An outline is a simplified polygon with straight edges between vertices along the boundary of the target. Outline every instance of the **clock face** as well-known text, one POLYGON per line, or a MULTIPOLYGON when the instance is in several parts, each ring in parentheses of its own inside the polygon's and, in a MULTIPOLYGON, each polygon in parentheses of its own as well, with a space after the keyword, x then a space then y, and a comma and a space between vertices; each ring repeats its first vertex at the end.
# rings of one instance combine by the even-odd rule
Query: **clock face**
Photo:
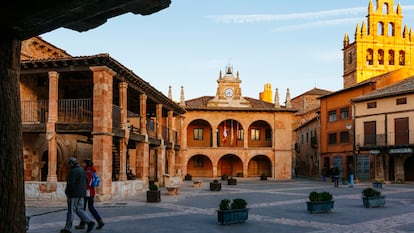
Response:
POLYGON ((233 96, 234 92, 233 89, 229 88, 225 90, 225 96, 229 98, 233 96))

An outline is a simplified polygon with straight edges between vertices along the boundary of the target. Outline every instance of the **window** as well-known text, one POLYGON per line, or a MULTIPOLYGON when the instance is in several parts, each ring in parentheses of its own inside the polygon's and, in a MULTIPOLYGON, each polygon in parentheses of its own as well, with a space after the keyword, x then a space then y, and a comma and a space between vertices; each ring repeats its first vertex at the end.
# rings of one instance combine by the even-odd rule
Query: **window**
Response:
POLYGON ((333 111, 328 112, 329 122, 332 122, 337 120, 336 111, 337 110, 333 110, 333 111))
POLYGON ((345 108, 343 108, 339 111, 341 111, 341 119, 348 119, 350 118, 350 114, 349 107, 345 108))
POLYGON ((379 22, 378 25, 378 35, 384 35, 384 23, 383 22, 379 22))
POLYGON ((194 159, 193 167, 196 168, 203 168, 204 166, 204 161, 203 157, 199 156, 196 156, 194 159))
POLYGON ((388 35, 391 36, 395 36, 395 34, 394 23, 389 23, 388 30, 388 35))
POLYGON ((389 7, 388 3, 384 3, 382 10, 382 11, 384 15, 388 15, 389 13, 389 7))
POLYGON ((267 141, 271 141, 272 139, 272 130, 270 129, 266 129, 265 132, 265 140, 267 141))
POLYGON ((341 132, 340 135, 340 142, 343 143, 349 143, 350 141, 350 135, 348 131, 343 131, 345 132, 341 132))
POLYGON ((393 50, 389 50, 389 54, 388 59, 389 59, 388 64, 390 65, 394 65, 395 63, 394 55, 394 51, 393 50))
POLYGON ((375 108, 377 107, 377 103, 375 102, 369 102, 368 101, 367 106, 368 109, 375 108))
POLYGON ((364 145, 376 145, 376 125, 376 121, 370 121, 368 122, 364 122, 364 145))
POLYGON ((399 65, 404 66, 405 64, 405 53, 402 49, 400 52, 399 50, 399 65))
POLYGON ((332 134, 328 134, 328 144, 332 145, 337 143, 336 134, 337 133, 330 133, 332 134))
POLYGON ((309 133, 307 131, 306 136, 306 143, 310 142, 309 141, 309 133))
POLYGON ((304 144, 304 135, 302 133, 301 138, 301 144, 304 144))
POLYGON ((240 129, 239 128, 238 133, 237 139, 240 140, 244 140, 244 130, 242 129, 240 129))
POLYGON ((407 100, 404 96, 404 98, 397 98, 396 101, 396 105, 402 105, 407 104, 407 100))
POLYGON ((378 64, 380 65, 384 65, 384 52, 381 48, 379 51, 378 49, 378 64))
POLYGON ((195 128, 194 131, 194 140, 203 140, 203 128, 195 128))
POLYGON ((256 141, 260 141, 260 129, 251 129, 251 140, 256 141))
POLYGON ((367 65, 373 65, 373 51, 372 49, 368 49, 367 51, 366 60, 367 65))
POLYGON ((348 64, 352 64, 353 62, 353 54, 351 51, 348 55, 348 64))

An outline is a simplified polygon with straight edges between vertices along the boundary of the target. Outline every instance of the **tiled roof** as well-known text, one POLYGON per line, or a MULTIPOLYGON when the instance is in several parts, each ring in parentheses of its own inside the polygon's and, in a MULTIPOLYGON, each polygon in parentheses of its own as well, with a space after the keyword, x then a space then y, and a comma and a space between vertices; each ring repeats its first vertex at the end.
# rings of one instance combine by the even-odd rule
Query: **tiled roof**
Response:
POLYGON ((275 108, 273 103, 270 103, 256 99, 248 97, 242 97, 251 103, 251 107, 247 108, 242 108, 222 107, 212 108, 207 107, 208 101, 214 98, 213 96, 203 96, 201 97, 189 100, 186 101, 186 110, 230 110, 235 111, 233 110, 242 111, 285 111, 294 112, 297 110, 293 109, 288 109, 283 106, 279 108, 275 108))
POLYGON ((362 96, 352 99, 353 102, 357 102, 375 99, 388 97, 414 93, 414 76, 411 77, 390 86, 382 88, 362 96))
POLYGON ((321 96, 326 95, 332 93, 332 91, 324 90, 325 89, 321 89, 314 87, 316 88, 310 89, 312 90, 307 91, 304 93, 299 95, 294 98, 293 99, 297 98, 301 96, 308 95, 316 95, 321 96))

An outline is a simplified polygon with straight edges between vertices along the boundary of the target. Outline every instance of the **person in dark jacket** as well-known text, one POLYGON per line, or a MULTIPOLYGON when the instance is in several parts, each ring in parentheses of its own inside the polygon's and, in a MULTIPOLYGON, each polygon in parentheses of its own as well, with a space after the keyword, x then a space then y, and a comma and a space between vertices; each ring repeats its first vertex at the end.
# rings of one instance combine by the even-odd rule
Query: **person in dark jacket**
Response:
POLYGON ((69 174, 67 178, 67 184, 65 189, 65 193, 67 197, 67 213, 66 224, 64 228, 59 232, 64 233, 71 233, 71 230, 75 212, 82 221, 87 222, 87 232, 92 232, 95 223, 86 211, 83 209, 84 205, 84 199, 86 195, 86 187, 87 179, 85 171, 80 167, 75 157, 68 160, 68 164, 71 169, 69 174))
MULTIPOLYGON (((85 170, 87 178, 86 190, 86 194, 84 206, 85 211, 87 206, 89 210, 92 215, 98 223, 98 225, 95 229, 101 229, 104 225, 103 221, 101 217, 97 211, 94 206, 94 199, 96 192, 95 188, 91 186, 92 182, 93 174, 97 172, 96 171, 95 167, 94 169, 93 162, 89 159, 83 161, 83 166, 85 170)), ((85 229, 85 222, 81 220, 80 225, 74 227, 77 229, 85 229)))

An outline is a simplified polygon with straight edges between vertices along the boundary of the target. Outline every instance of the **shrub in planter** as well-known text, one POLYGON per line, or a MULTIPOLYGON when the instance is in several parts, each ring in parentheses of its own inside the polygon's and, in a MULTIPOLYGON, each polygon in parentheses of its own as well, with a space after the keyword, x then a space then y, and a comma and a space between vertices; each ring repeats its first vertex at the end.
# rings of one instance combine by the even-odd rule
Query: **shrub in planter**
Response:
POLYGON ((325 212, 323 213, 330 212, 333 207, 334 207, 334 203, 332 194, 328 192, 316 192, 314 191, 309 194, 309 200, 307 203, 307 210, 311 213, 318 213, 325 212))
POLYGON ((228 175, 227 174, 223 174, 221 177, 222 180, 228 180, 228 175))
POLYGON ((348 185, 348 179, 346 177, 342 177, 341 180, 342 185, 348 185))
POLYGON ((191 181, 192 180, 192 176, 188 173, 187 173, 184 178, 185 181, 191 181))
POLYGON ((385 204, 385 196, 382 195, 381 192, 376 190, 372 188, 367 188, 362 191, 362 195, 363 205, 365 208, 380 207, 384 206, 385 204))
POLYGON ((264 172, 262 175, 261 173, 260 180, 267 180, 268 178, 268 177, 264 172))
POLYGON ((231 177, 226 181, 228 181, 228 185, 237 185, 237 179, 235 179, 232 177, 231 177))
POLYGON ((212 181, 214 182, 210 182, 210 191, 221 191, 221 183, 217 180, 212 181))
POLYGON ((248 212, 247 203, 244 199, 238 198, 232 200, 232 202, 228 199, 222 199, 219 205, 219 210, 217 210, 218 216, 218 222, 222 224, 227 224, 238 223, 246 221, 248 218, 248 212))
POLYGON ((156 185, 152 183, 149 186, 149 190, 147 192, 147 202, 160 202, 161 200, 160 191, 158 189, 157 185, 156 185))

